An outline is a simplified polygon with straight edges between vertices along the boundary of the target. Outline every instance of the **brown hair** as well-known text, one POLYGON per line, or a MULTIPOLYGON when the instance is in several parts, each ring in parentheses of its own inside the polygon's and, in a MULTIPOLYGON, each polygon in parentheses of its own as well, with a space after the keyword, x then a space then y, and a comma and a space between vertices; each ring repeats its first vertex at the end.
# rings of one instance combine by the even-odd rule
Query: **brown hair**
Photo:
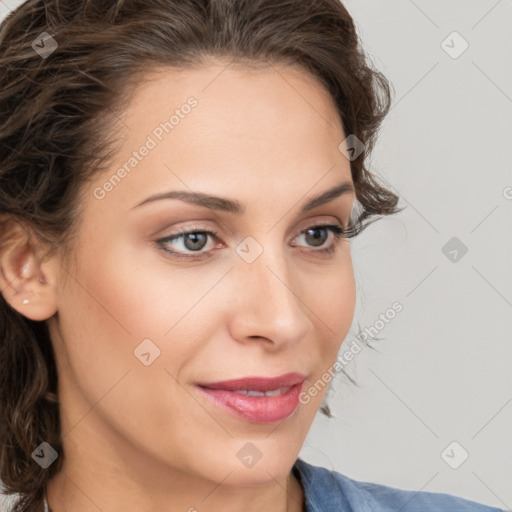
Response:
MULTIPOLYGON (((57 0, 29 0, 11 13, 0 25, 0 213, 0 251, 5 243, 3 224, 11 218, 29 227, 39 240, 57 248, 69 243, 79 214, 79 195, 86 180, 109 163, 119 117, 132 89, 149 69, 160 67, 188 68, 199 65, 210 56, 244 64, 277 62, 298 65, 319 79, 335 100, 346 135, 352 134, 364 144, 364 151, 350 163, 360 209, 352 234, 357 234, 380 215, 397 213, 398 197, 377 182, 366 166, 381 123, 391 104, 390 84, 383 75, 371 67, 359 42, 353 20, 339 0, 92 0, 77 2, 57 0), (43 58, 31 44, 41 38, 46 31, 59 46, 43 58)), ((46 483, 61 467, 63 458, 58 399, 58 379, 52 346, 46 323, 33 321, 14 311, 0 294, 0 477, 8 494, 20 493, 13 511, 41 512, 46 483), (45 470, 30 455, 43 440, 60 453, 58 459, 45 470)))

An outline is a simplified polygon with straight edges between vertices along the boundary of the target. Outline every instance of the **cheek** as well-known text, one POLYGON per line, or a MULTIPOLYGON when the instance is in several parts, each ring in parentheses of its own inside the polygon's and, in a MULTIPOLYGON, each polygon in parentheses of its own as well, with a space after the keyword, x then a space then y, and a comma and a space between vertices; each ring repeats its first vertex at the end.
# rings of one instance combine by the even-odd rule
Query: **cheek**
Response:
MULTIPOLYGON (((82 246, 78 265, 69 279, 71 284, 63 293, 59 310, 60 327, 69 357, 73 359, 74 371, 79 375, 91 376, 102 388, 128 368, 150 370, 143 363, 142 354, 150 353, 151 369, 158 368, 161 373, 166 367, 175 374, 197 353, 208 338, 208 325, 215 325, 215 309, 204 307, 209 301, 206 297, 222 275, 226 272, 225 268, 210 269, 206 266, 181 271, 177 266, 168 265, 161 259, 155 257, 152 249, 131 248, 124 244, 99 239, 95 245, 82 246)), ((217 304, 222 302, 220 287, 212 293, 217 298, 217 304)))
POLYGON ((80 424, 83 429, 95 416, 86 414, 94 407, 95 415, 100 415, 106 423, 113 424, 136 444, 144 442, 141 436, 147 434, 152 441, 152 449, 159 450, 161 433, 165 431, 171 437, 183 429, 183 422, 171 422, 176 410, 182 410, 191 400, 183 402, 183 392, 174 377, 181 377, 180 372, 195 355, 206 337, 197 335, 201 328, 196 314, 184 315, 213 284, 203 283, 201 287, 194 287, 185 275, 164 275, 161 270, 144 266, 143 261, 134 269, 132 255, 105 248, 92 258, 90 249, 80 252, 80 262, 61 297, 59 311, 59 336, 51 335, 58 340, 59 375, 62 386, 62 401, 67 404, 66 420, 69 425, 80 424), (146 338, 152 341, 141 350, 137 349, 146 338), (145 366, 143 354, 149 353, 150 364, 145 366), (171 281, 181 293, 174 292, 169 285, 171 281), (80 419, 85 416, 89 419, 84 422, 80 419))
MULTIPOLYGON (((309 294, 314 315, 317 321, 318 328, 323 335, 318 337, 327 341, 328 346, 323 347, 327 359, 337 353, 342 342, 349 330, 354 316, 356 299, 356 289, 353 268, 351 258, 348 257, 331 269, 322 273, 321 279, 316 279, 312 290, 309 294)), ((308 286, 312 287, 313 283, 308 286)))
POLYGON ((314 318, 317 331, 315 337, 314 355, 310 353, 310 358, 314 358, 318 363, 315 367, 316 371, 306 383, 303 396, 303 403, 308 415, 314 416, 326 394, 332 380, 340 370, 335 365, 343 342, 351 327, 355 310, 356 296, 355 280, 351 258, 348 256, 338 265, 332 267, 330 272, 322 273, 322 278, 316 280, 315 292, 309 294, 310 304, 314 304, 312 318, 314 318))

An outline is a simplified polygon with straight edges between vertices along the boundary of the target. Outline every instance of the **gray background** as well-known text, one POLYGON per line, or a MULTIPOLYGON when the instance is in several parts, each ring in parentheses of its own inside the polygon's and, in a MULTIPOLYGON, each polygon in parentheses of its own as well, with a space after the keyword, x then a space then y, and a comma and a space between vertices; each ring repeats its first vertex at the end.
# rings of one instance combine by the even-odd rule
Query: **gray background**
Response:
MULTIPOLYGON (((353 326, 344 346, 348 346, 361 329, 369 328, 398 300, 404 309, 379 332, 375 352, 365 347, 345 369, 359 383, 357 387, 338 374, 327 396, 335 419, 318 414, 300 456, 306 461, 342 472, 351 478, 415 490, 447 492, 509 510, 512 506, 512 375, 512 328, 512 0, 345 0, 371 61, 393 82, 394 105, 383 125, 379 142, 372 156, 372 170, 400 195, 405 211, 391 218, 382 218, 351 242, 358 289, 358 302, 353 326), (455 466, 463 448, 470 456, 455 470, 447 464, 446 447, 455 440, 460 446, 449 452, 451 464, 455 466), (456 262, 442 247, 455 236, 455 248, 468 247, 465 255, 459 249, 456 262), (470 46, 459 56, 465 41, 470 46)), ((22 2, 0 0, 0 16, 22 2)))

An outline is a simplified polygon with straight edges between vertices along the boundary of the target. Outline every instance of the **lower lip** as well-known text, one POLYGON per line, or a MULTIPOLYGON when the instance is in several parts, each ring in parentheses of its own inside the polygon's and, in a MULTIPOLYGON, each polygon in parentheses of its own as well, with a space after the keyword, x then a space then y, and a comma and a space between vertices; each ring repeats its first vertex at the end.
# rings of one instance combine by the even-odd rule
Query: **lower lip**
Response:
POLYGON ((211 389, 198 386, 199 390, 214 402, 242 419, 255 423, 272 423, 284 420, 296 410, 299 404, 299 397, 303 382, 291 387, 287 392, 277 396, 250 396, 241 394, 234 391, 218 390, 211 389))

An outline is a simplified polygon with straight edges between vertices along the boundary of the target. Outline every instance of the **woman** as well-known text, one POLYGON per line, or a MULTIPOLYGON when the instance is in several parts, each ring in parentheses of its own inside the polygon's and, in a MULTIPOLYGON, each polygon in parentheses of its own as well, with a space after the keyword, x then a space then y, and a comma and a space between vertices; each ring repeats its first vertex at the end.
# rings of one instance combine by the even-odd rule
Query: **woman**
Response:
POLYGON ((1 315, 1 477, 7 493, 20 494, 14 511, 257 511, 497 510, 465 499, 437 493, 407 491, 354 480, 297 458, 317 410, 329 413, 316 383, 336 371, 335 360, 353 319, 356 294, 349 241, 380 215, 396 214, 398 197, 380 185, 365 166, 380 124, 389 109, 390 91, 385 77, 368 66, 350 15, 338 1, 132 0, 72 2, 28 0, 1 25, 0 263, 1 315))

